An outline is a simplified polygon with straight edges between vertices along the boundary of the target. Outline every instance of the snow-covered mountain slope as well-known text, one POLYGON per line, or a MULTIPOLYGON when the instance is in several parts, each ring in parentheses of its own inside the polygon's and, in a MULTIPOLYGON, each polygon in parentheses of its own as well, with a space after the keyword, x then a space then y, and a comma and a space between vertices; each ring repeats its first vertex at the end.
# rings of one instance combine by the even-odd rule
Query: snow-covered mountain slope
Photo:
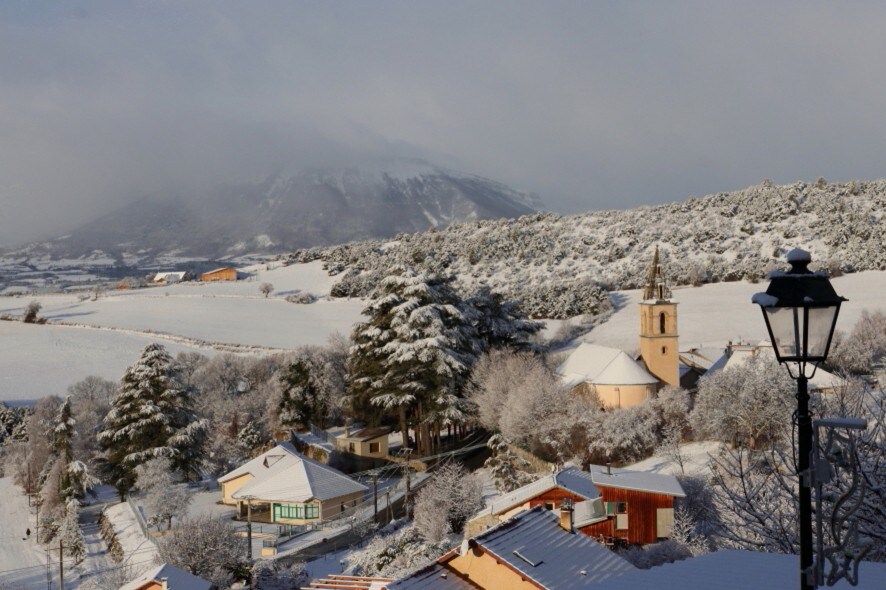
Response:
POLYGON ((397 233, 445 227, 455 222, 525 215, 539 208, 535 197, 509 189, 500 183, 411 160, 388 160, 351 168, 314 168, 271 176, 262 182, 220 187, 198 198, 144 199, 107 215, 53 241, 30 245, 14 253, 29 258, 74 259, 104 255, 121 265, 142 266, 156 262, 161 257, 217 259, 249 253, 280 253, 298 248, 393 236, 397 233))
POLYGON ((784 253, 797 246, 811 251, 816 261, 834 271, 886 270, 886 238, 882 227, 886 209, 886 180, 866 182, 772 185, 765 183, 732 193, 722 193, 666 205, 565 216, 537 213, 514 220, 478 221, 451 226, 443 230, 397 236, 394 241, 376 241, 297 251, 291 257, 295 260, 323 260, 331 274, 342 275, 332 292, 337 295, 365 296, 385 270, 395 264, 409 264, 420 269, 456 275, 466 290, 483 283, 523 301, 527 310, 536 317, 561 318, 599 311, 606 303, 605 291, 640 287, 656 246, 660 247, 666 273, 673 284, 694 284, 762 278, 766 271, 784 265, 784 253))

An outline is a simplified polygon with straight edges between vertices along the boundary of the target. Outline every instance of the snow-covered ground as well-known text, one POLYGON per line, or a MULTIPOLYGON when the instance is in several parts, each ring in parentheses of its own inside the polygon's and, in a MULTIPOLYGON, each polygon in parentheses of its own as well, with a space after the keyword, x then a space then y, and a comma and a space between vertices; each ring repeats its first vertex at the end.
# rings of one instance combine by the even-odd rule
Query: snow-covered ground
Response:
MULTIPOLYGON (((751 304, 752 294, 766 290, 768 280, 756 284, 741 282, 710 284, 695 288, 689 287, 673 289, 673 299, 678 302, 678 327, 681 350, 691 347, 725 347, 728 341, 742 339, 756 342, 768 337, 759 306, 751 304)), ((870 271, 833 278, 832 283, 837 293, 849 299, 841 307, 837 328, 844 331, 850 331, 863 310, 886 310, 886 272, 870 271)), ((619 291, 612 295, 619 303, 620 307, 607 322, 594 329, 581 340, 630 351, 638 348, 639 319, 638 304, 642 295, 640 290, 619 291)))
POLYGON ((27 498, 13 482, 11 478, 0 478, 0 497, 2 501, 3 519, 0 525, 0 589, 13 588, 25 588, 41 582, 45 583, 47 558, 44 550, 36 541, 35 519, 29 507, 27 498), (29 527, 32 532, 30 538, 26 538, 26 531, 29 527))
POLYGON ((676 475, 710 475, 710 459, 718 454, 723 444, 715 441, 701 441, 681 445, 681 453, 683 460, 683 473, 678 463, 660 453, 626 467, 628 469, 657 473, 676 475))
POLYGON ((0 312, 20 316, 28 302, 35 298, 44 306, 41 312, 53 325, 26 325, 19 322, 0 322, 0 400, 22 400, 63 393, 69 385, 89 375, 118 380, 147 344, 158 340, 174 353, 191 350, 210 355, 220 351, 260 354, 307 345, 323 345, 334 332, 348 334, 360 315, 364 302, 357 300, 321 300, 307 306, 285 302, 285 296, 300 291, 322 296, 327 295, 334 280, 316 263, 266 269, 264 265, 245 269, 253 275, 243 282, 189 283, 135 290, 109 291, 96 301, 70 294, 45 295, 34 297, 0 298, 0 312), (269 298, 264 298, 257 288, 266 281, 276 288, 269 298))
POLYGON ((124 501, 106 508, 105 514, 112 524, 118 540, 125 556, 125 563, 137 567, 153 560, 156 555, 156 545, 144 535, 129 504, 124 501))

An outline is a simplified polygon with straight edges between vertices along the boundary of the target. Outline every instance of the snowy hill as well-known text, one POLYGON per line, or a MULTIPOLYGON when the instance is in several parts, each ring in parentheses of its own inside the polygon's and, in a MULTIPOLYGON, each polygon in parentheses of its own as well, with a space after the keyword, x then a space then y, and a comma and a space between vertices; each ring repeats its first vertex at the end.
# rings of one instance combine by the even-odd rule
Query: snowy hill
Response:
POLYGON ((298 248, 393 236, 399 232, 415 232, 470 220, 522 216, 539 208, 535 197, 514 191, 499 183, 481 177, 459 173, 416 160, 393 159, 347 168, 313 168, 277 174, 260 182, 220 187, 197 198, 144 199, 107 215, 53 241, 30 245, 14 253, 29 260, 50 259, 110 258, 117 265, 144 266, 172 256, 182 259, 219 259, 246 254, 286 252, 298 248))
POLYGON ((722 193, 666 205, 565 216, 538 213, 511 220, 469 222, 440 230, 399 236, 393 241, 376 241, 297 251, 291 257, 298 261, 323 260, 330 273, 342 276, 333 291, 335 295, 364 296, 388 267, 402 262, 424 270, 456 275, 466 290, 482 282, 523 301, 528 311, 538 317, 561 318, 597 312, 606 305, 606 291, 639 287, 656 245, 660 246, 668 277, 675 285, 756 279, 784 262, 784 252, 799 246, 811 251, 816 261, 834 271, 886 270, 886 237, 881 229, 886 209, 886 180, 866 182, 772 185, 765 183, 732 193, 722 193))

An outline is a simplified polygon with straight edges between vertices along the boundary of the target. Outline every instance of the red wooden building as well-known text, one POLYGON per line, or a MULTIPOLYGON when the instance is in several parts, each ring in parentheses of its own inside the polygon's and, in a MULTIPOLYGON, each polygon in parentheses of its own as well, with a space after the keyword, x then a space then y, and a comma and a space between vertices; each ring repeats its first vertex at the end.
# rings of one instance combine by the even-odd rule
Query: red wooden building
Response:
POLYGON ((574 527, 585 534, 605 542, 622 541, 633 544, 648 544, 670 536, 673 521, 674 499, 686 496, 676 476, 591 465, 587 471, 569 468, 495 499, 486 510, 473 520, 469 530, 473 534, 524 509, 543 506, 551 510, 559 509, 564 499, 574 502, 574 527))

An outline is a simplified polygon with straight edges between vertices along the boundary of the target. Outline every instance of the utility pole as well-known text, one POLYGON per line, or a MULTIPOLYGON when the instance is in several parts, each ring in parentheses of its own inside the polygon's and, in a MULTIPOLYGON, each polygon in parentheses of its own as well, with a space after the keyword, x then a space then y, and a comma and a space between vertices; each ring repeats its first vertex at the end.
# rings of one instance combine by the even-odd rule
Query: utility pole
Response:
POLYGON ((40 542, 39 529, 40 524, 39 517, 39 513, 42 502, 41 498, 38 495, 35 499, 36 513, 36 522, 35 529, 36 539, 38 543, 40 542))
POLYGON ((64 590, 64 583, 63 560, 63 542, 60 536, 59 541, 59 586, 60 590, 64 590))
POLYGON ((27 475, 28 479, 27 488, 28 506, 31 507, 31 497, 32 493, 31 480, 31 468, 30 461, 28 461, 27 466, 27 475))
POLYGON ((408 520, 410 517, 410 493, 411 489, 410 470, 409 466, 412 448, 406 448, 405 478, 406 484, 404 506, 406 517, 408 520))
POLYGON ((391 503, 390 494, 390 489, 387 489, 385 493, 386 493, 386 502, 388 513, 388 522, 393 521, 393 508, 391 503))
POLYGON ((378 498, 377 491, 378 473, 373 471, 373 491, 374 513, 374 521, 377 522, 378 520, 377 515, 378 517, 378 498))
POLYGON ((251 502, 252 496, 247 496, 247 536, 248 540, 247 557, 248 559, 252 559, 252 535, 251 512, 251 502))

